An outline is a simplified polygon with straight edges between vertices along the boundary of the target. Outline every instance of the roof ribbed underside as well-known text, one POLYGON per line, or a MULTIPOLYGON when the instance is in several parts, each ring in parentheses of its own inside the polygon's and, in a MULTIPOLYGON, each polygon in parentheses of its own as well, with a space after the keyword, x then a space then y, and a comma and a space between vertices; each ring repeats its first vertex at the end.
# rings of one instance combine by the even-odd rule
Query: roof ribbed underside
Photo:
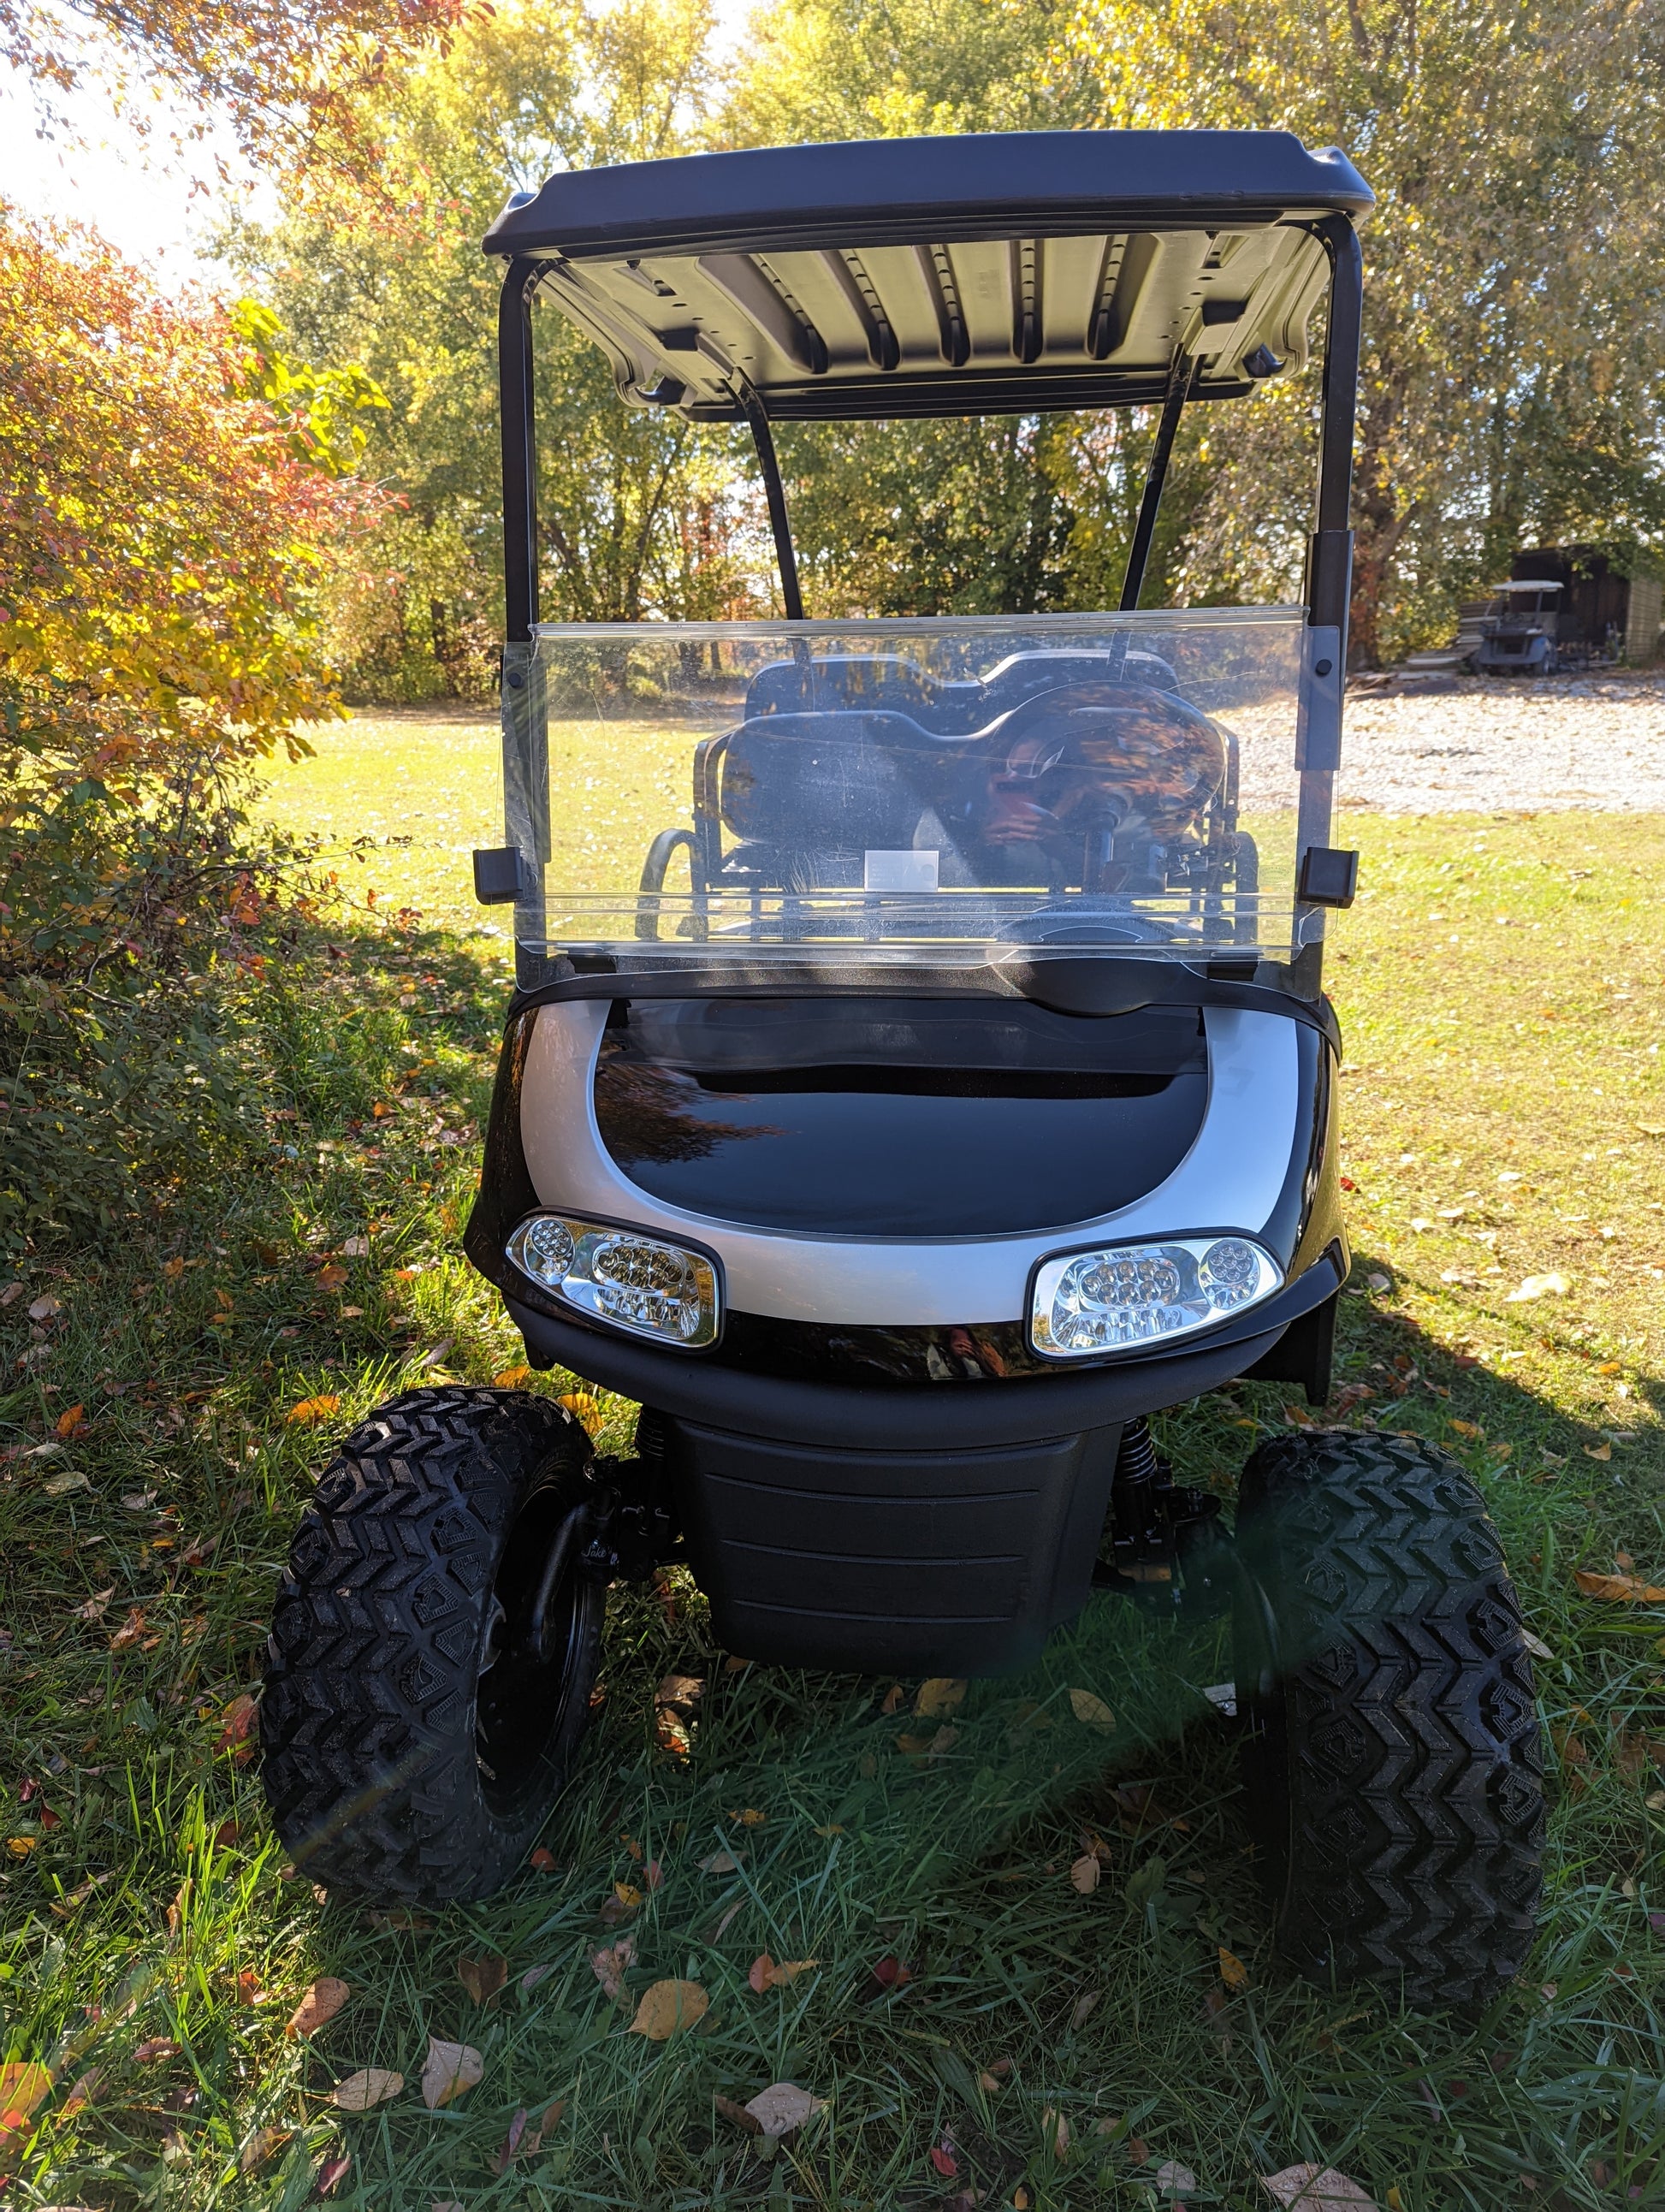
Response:
POLYGON ((1327 253, 1306 224, 1271 216, 1225 227, 1140 228, 878 244, 546 258, 538 289, 605 348, 627 403, 676 407, 695 420, 734 419, 744 379, 777 420, 920 416, 1141 404, 1161 398, 1176 350, 1195 362, 1194 398, 1240 397, 1261 377, 1305 363, 1310 317, 1327 283, 1327 253))

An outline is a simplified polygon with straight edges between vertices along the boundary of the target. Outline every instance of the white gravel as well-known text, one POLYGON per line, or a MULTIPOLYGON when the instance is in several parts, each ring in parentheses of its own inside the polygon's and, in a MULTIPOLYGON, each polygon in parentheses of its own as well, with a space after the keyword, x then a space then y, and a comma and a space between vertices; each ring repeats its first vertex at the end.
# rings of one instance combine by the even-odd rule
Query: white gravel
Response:
POLYGON ((1525 681, 1460 679, 1457 690, 1427 696, 1349 692, 1345 708, 1339 804, 1394 813, 1581 810, 1665 811, 1665 670, 1525 681))

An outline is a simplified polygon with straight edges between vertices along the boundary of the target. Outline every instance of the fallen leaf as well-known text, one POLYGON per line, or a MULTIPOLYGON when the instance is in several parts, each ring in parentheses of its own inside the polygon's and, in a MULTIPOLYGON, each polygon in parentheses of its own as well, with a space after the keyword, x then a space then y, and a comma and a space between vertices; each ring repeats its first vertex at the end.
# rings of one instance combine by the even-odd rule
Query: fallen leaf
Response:
POLYGON ((11 2137, 27 2133, 33 2112, 53 2087, 53 2076, 46 2066, 35 2062, 10 2062, 0 2067, 0 2154, 11 2137))
POLYGON ((150 2063, 179 2055, 181 2046, 176 2040, 165 2036, 156 2036, 143 2039, 134 2049, 132 2055, 137 2063, 150 2063))
POLYGON ((905 1693, 901 1684, 893 1684, 881 1702, 879 1711, 884 1717, 891 1717, 898 1711, 904 1701, 905 1693))
POLYGON ((769 2086, 747 2102, 744 2109, 758 2122, 765 2138, 780 2138, 797 2130, 822 2108, 823 2102, 794 2084, 781 2081, 769 2086))
POLYGON ((1301 2162, 1272 2175, 1260 2177, 1261 2184, 1275 2202, 1291 2212, 1378 2212, 1373 2199, 1353 2180, 1334 2169, 1301 2162))
POLYGON ((356 2071, 335 2086, 331 2093, 332 2102, 340 2109, 349 2112, 365 2112, 402 2094, 405 2085, 404 2075, 396 2071, 376 2069, 368 2069, 356 2071))
POLYGON ((319 1286, 326 1290, 335 1290, 344 1286, 349 1279, 349 1269, 333 1262, 319 1270, 316 1279, 319 1286))
POLYGON ((738 1870, 741 1862, 736 1855, 726 1850, 720 1850, 698 1863, 699 1871, 714 1875, 726 1875, 738 1870))
POLYGON ((617 1904, 628 1911, 634 1911, 642 1904, 644 1893, 641 1888, 629 1883, 620 1881, 614 1884, 614 1898, 617 1904))
POLYGON ((1381 1293, 1389 1291, 1392 1286, 1390 1276, 1378 1271, 1368 1273, 1365 1279, 1368 1287, 1375 1292, 1381 1293))
POLYGON ((885 1954, 871 1969, 871 1987, 867 1994, 876 1996, 903 1986, 912 1980, 912 1969, 894 1954, 885 1954))
POLYGON ((1159 2165, 1153 2178, 1157 2189, 1171 2197, 1187 2195, 1197 2188, 1196 2177, 1188 2170, 1176 2161, 1167 2160, 1159 2165))
POLYGON ((1449 1420, 1449 1428, 1467 1438, 1484 1438, 1485 1431, 1482 1425, 1451 1416, 1449 1420))
POLYGON ((1217 1947, 1220 1977, 1226 1988, 1235 1992, 1247 1989, 1249 1983, 1249 1971, 1241 1960, 1224 1946, 1217 1947))
POLYGON ((622 1995, 623 1977, 635 1960, 635 1937, 625 1936, 611 1947, 600 1948, 590 1954, 592 1969, 610 2000, 617 2001, 622 1995))
POLYGON ((485 2068, 481 2053, 471 2047, 431 2036, 421 2079, 421 2089, 424 2103, 429 2110, 441 2109, 478 2083, 485 2068))
POLYGON ((71 2085, 57 2115, 61 2119, 71 2118, 96 2102, 103 2087, 104 2069, 95 2067, 82 2073, 71 2085))
POLYGON ((1071 2013, 1069 2024, 1072 2030, 1079 2029, 1091 2015, 1100 2002, 1103 1992, 1098 1990, 1092 1990, 1085 1992, 1078 1999, 1071 2013))
POLYGON ((957 2178, 959 2169, 951 2148, 945 2143, 932 2146, 929 2154, 930 2161, 936 2172, 945 2179, 957 2178))
POLYGON ((967 1693, 968 1680, 957 1678, 932 1678, 923 1682, 915 1696, 913 1711, 918 1717, 942 1719, 957 1711, 967 1693))
POLYGON ((1075 1889, 1083 1895, 1091 1894, 1098 1887, 1102 1878, 1102 1863, 1095 1852, 1089 1851, 1075 1861, 1070 1868, 1070 1880, 1075 1889))
POLYGON ((51 1478, 43 1486, 45 1496, 56 1498, 80 1490, 91 1488, 89 1480, 84 1473, 74 1470, 66 1470, 51 1478))
POLYGON ((110 1639, 109 1649, 113 1652, 128 1649, 143 1636, 146 1626, 146 1615, 142 1608, 133 1607, 129 1612, 125 1620, 110 1639))
POLYGON ((333 2194, 350 2167, 351 2155, 348 2153, 342 2153, 324 2161, 317 2171, 312 2191, 312 2201, 322 2201, 333 2194))
POLYGON ((327 1419, 338 1411, 340 1404, 339 1395, 326 1394, 304 1400, 294 1406, 284 1417, 289 1425, 315 1425, 327 1419))
POLYGON ((294 2131, 290 2129, 268 2126, 257 2130, 245 2141, 238 2157, 239 2172, 246 2175, 255 2171, 290 2142, 294 2131))
POLYGON ((629 2031, 659 2043, 696 2025, 708 2008, 709 1996, 698 1983, 679 1979, 665 1979, 651 1984, 642 1995, 629 2031))
POLYGON ((655 1693, 655 1706, 673 1708, 689 1717, 702 1698, 705 1687, 705 1679, 672 1673, 661 1679, 655 1693))
POLYGON ((818 1967, 819 1961, 813 1959, 776 1963, 767 1951, 753 1960, 748 1973, 749 1984, 755 1992, 761 1994, 775 1988, 787 1985, 802 1974, 818 1967))
POLYGON ((62 1310, 60 1302, 49 1293, 36 1298, 27 1310, 29 1319, 38 1323, 42 1323, 56 1316, 62 1310))
MULTIPOLYGON (((499 2176, 507 2172, 526 2137, 528 2112, 523 2107, 514 2112, 506 2139, 494 2157, 494 2169, 499 2176)), ((541 2142, 541 2131, 534 2130, 527 2147, 529 2154, 535 2152, 541 2142)))
POLYGON ((594 1435, 603 1424, 603 1416, 598 1402, 590 1393, 577 1392, 561 1395, 556 1401, 576 1419, 589 1434, 594 1435))
POLYGON ((61 1438, 69 1437, 82 1421, 85 1410, 84 1405, 78 1403, 66 1409, 58 1418, 55 1425, 57 1435, 61 1438))
POLYGON ((532 1852, 529 1863, 535 1871, 548 1872, 556 1870, 558 1863, 554 1855, 544 1847, 539 1846, 532 1852))
POLYGON ((1514 1290, 1507 1294, 1505 1303, 1532 1302, 1547 1296, 1567 1296, 1571 1287, 1569 1280, 1563 1273, 1553 1273, 1528 1276, 1514 1290))
POLYGON ((338 2013, 351 1994, 348 1984, 337 1978, 323 1977, 309 1987, 287 2023, 284 2034, 290 2038, 307 2038, 338 2013))
POLYGON ((464 1956, 459 1959, 457 1971, 463 1985, 476 2005, 494 2007, 504 1987, 507 1972, 507 1960, 500 1954, 487 1954, 476 1957, 464 1956))
POLYGON ((757 1827, 765 1823, 767 1817, 766 1813, 757 1808, 750 1807, 730 1813, 731 1821, 739 1826, 749 1828, 757 1827))
POLYGON ((520 1977, 520 1987, 523 1992, 530 1992, 552 1974, 556 1970, 553 1964, 534 1966, 520 1977))
POLYGON ((510 1367, 495 1375, 492 1379, 494 1387, 504 1389, 520 1389, 530 1381, 532 1370, 528 1365, 520 1364, 510 1367))
POLYGON ((1641 1578, 1633 1575, 1602 1573, 1577 1569, 1573 1575, 1577 1588, 1586 1595, 1609 1601, 1639 1602, 1652 1604, 1665 1603, 1665 1588, 1648 1584, 1641 1578))
POLYGON ((1091 1692, 1073 1687, 1068 1693, 1071 1708, 1077 1720, 1085 1725, 1107 1732, 1114 1729, 1117 1724, 1112 1710, 1091 1692))
POLYGON ((98 1623, 114 1593, 114 1585, 101 1592, 93 1595, 82 1605, 71 1609, 71 1617, 89 1623, 98 1623))
POLYGON ((1605 1441, 1595 1446, 1582 1446, 1584 1455, 1595 1461, 1605 1462, 1611 1461, 1613 1455, 1611 1444, 1605 1441))
POLYGON ((720 2094, 714 2097, 715 2108, 720 2115, 749 2133, 761 2135, 763 2131, 761 2122, 743 2106, 720 2094))
POLYGON ((257 1727, 258 1706, 258 1699, 249 1693, 242 1693, 226 1707, 222 1717, 222 1730, 214 1747, 217 1752, 248 1743, 257 1727))

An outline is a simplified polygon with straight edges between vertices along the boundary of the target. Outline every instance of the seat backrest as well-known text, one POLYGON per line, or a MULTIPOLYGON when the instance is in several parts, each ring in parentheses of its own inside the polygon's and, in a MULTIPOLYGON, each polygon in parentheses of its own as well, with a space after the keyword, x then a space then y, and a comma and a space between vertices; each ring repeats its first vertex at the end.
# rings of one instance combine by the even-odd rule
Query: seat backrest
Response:
POLYGON ((930 737, 907 716, 886 713, 834 712, 816 714, 775 713, 746 721, 731 734, 720 765, 720 807, 724 825, 737 837, 786 853, 847 854, 908 847, 927 804, 927 764, 933 749, 930 737))

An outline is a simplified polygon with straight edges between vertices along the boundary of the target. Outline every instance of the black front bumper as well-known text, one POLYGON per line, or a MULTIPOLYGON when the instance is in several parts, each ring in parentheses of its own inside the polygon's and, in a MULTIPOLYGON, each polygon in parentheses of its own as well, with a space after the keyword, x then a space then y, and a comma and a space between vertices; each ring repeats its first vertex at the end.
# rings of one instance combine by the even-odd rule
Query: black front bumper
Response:
POLYGON ((1247 1324, 1197 1348, 1071 1373, 927 1384, 843 1384, 774 1376, 609 1336, 507 1300, 535 1363, 561 1366, 652 1408, 671 1504, 718 1637, 727 1649, 769 1663, 957 1676, 1005 1673, 1032 1662, 1050 1631, 1078 1613, 1090 1590, 1122 1425, 1138 1416, 1184 1401, 1273 1360, 1286 1332, 1331 1306, 1343 1272, 1340 1250, 1329 1251, 1247 1324))

